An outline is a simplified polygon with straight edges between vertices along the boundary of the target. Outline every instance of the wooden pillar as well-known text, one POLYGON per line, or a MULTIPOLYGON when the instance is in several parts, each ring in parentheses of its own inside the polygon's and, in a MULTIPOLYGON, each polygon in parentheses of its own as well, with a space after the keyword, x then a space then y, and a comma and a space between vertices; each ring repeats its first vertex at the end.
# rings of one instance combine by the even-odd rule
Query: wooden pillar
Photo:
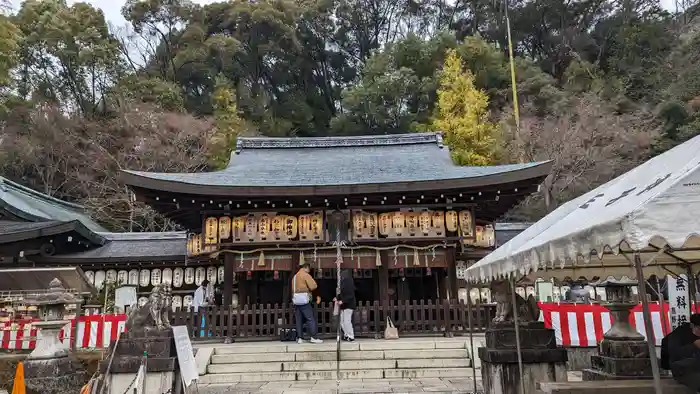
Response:
POLYGON ((258 298, 260 283, 262 280, 262 275, 264 275, 264 271, 253 271, 253 275, 251 279, 247 281, 248 286, 249 304, 254 304, 258 303, 258 298))
POLYGON ((235 255, 231 253, 224 253, 224 277, 223 300, 223 307, 227 308, 231 306, 233 295, 233 289, 234 275, 236 275, 234 271, 235 255))
POLYGON ((283 276, 283 304, 286 305, 291 302, 291 295, 293 290, 291 287, 291 282, 293 277, 297 272, 299 268, 300 258, 301 251, 292 252, 291 263, 291 269, 289 274, 283 276))
POLYGON ((248 301, 249 293, 248 289, 249 287, 249 282, 246 276, 246 272, 241 272, 239 278, 238 284, 239 298, 239 304, 241 307, 245 305, 249 304, 249 299, 248 301))
POLYGON ((388 269, 389 259, 389 255, 387 250, 381 250, 380 253, 381 263, 382 265, 378 267, 378 292, 380 304, 383 305, 389 305, 389 296, 388 292, 389 288, 389 273, 388 269))
POLYGON ((448 282, 448 292, 450 300, 454 300, 458 298, 458 285, 456 271, 456 248, 450 248, 446 250, 446 255, 448 282))

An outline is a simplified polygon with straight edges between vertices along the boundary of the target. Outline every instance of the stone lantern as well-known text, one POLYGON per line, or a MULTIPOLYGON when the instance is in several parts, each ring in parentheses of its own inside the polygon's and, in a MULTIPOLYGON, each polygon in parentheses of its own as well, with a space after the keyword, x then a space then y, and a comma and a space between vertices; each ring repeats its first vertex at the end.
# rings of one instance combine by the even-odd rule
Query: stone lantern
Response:
POLYGON ((55 278, 51 281, 47 292, 38 294, 25 300, 27 305, 36 307, 39 321, 33 323, 33 326, 39 329, 36 348, 28 357, 28 359, 41 359, 63 357, 68 354, 68 348, 58 339, 59 331, 71 321, 64 319, 68 305, 74 305, 82 303, 81 299, 73 294, 67 292, 60 280, 55 278))
POLYGON ((647 344, 644 337, 630 324, 630 310, 638 305, 632 292, 632 287, 638 285, 637 281, 624 277, 619 280, 612 277, 596 282, 595 286, 605 288, 607 302, 602 304, 611 312, 612 326, 603 336, 603 340, 599 344, 599 354, 590 357, 592 368, 583 370, 583 380, 591 380, 652 379, 651 360, 647 344))
POLYGON ((55 394, 77 392, 86 380, 87 376, 82 364, 74 358, 70 357, 69 346, 61 342, 58 336, 61 329, 71 322, 65 318, 67 306, 80 304, 82 301, 80 297, 66 291, 59 279, 54 279, 50 282, 49 289, 45 292, 29 297, 24 301, 27 305, 36 307, 39 321, 32 324, 39 330, 35 349, 27 358, 24 364, 25 370, 25 381, 28 393, 55 394))

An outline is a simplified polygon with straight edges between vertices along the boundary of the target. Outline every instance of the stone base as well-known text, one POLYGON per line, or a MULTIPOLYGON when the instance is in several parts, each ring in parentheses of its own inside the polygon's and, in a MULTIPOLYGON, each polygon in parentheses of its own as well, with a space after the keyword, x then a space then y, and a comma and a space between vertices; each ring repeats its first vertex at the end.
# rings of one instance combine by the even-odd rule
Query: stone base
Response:
MULTIPOLYGON (((520 376, 518 364, 495 364, 482 361, 481 367, 482 379, 485 394, 521 394, 521 376, 520 376)), ((539 382, 563 382, 567 381, 566 362, 560 362, 558 363, 535 363, 523 364, 523 378, 525 393, 533 393, 537 392, 537 386, 539 382)))
MULTIPOLYGON (((143 393, 151 393, 155 394, 171 392, 175 392, 175 382, 176 376, 175 372, 149 372, 146 376, 146 387, 143 393)), ((133 384, 136 373, 118 373, 110 375, 110 393, 114 393, 118 394, 127 392, 127 388, 131 393, 135 387, 133 384)))
POLYGON ((77 393, 87 382, 90 379, 81 362, 71 356, 54 359, 28 360, 23 363, 25 376, 25 382, 27 390, 27 394, 56 394, 77 393))
MULTIPOLYGON (((598 370, 592 369, 584 369, 582 372, 582 380, 585 381, 617 380, 652 380, 654 376, 650 375, 625 376, 609 374, 598 370)), ((661 378, 664 379, 672 379, 671 375, 662 373, 661 378)))
POLYGON ((604 339, 600 344, 600 355, 591 356, 591 369, 584 371, 583 380, 616 380, 649 379, 652 377, 652 366, 647 343, 645 341, 631 340, 604 339))
POLYGON ((652 376, 652 368, 650 358, 615 358, 604 356, 594 356, 591 356, 592 369, 600 371, 606 374, 616 375, 625 377, 644 376, 652 376))
MULTIPOLYGON (((137 373, 142 361, 144 354, 147 355, 147 372, 171 372, 176 370, 177 366, 173 335, 171 330, 161 330, 151 329, 133 332, 126 332, 120 337, 118 342, 113 342, 110 347, 110 353, 114 351, 114 356, 110 369, 110 373, 122 374, 137 373)), ((110 362, 108 357, 100 363, 100 373, 105 375, 110 362)))
POLYGON ((556 347, 554 331, 545 328, 542 322, 529 322, 519 328, 521 355, 523 366, 523 376, 520 375, 518 357, 516 334, 513 323, 495 324, 486 331, 486 347, 477 349, 481 362, 481 370, 484 389, 486 394, 521 394, 521 379, 525 385, 525 393, 532 393, 536 392, 538 382, 544 382, 567 381, 566 364, 568 358, 566 349, 556 347))
MULTIPOLYGON (((522 325, 519 329, 520 344, 522 349, 552 349, 556 348, 556 341, 553 329, 546 329, 543 322, 529 322, 522 325)), ((491 349, 509 349, 513 350, 517 349, 516 332, 513 323, 495 323, 485 332, 485 347, 491 349)))

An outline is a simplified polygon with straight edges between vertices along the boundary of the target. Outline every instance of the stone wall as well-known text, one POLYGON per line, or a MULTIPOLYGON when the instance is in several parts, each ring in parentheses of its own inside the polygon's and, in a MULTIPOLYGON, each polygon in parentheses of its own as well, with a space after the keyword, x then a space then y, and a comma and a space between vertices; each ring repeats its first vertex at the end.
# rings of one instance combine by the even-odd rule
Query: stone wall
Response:
MULTIPOLYGON (((17 364, 25 359, 28 353, 23 354, 0 354, 0 390, 4 389, 10 392, 12 388, 17 364)), ((103 351, 86 351, 84 352, 78 352, 76 356, 84 365, 87 370, 88 376, 92 376, 97 371, 99 362, 103 356, 103 351)))

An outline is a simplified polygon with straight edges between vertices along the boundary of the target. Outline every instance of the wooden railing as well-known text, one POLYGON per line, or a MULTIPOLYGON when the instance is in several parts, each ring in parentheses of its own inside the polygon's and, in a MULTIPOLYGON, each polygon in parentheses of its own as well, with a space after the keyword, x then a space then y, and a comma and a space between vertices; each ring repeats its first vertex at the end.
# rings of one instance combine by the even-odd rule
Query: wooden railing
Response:
MULTIPOLYGON (((386 328, 386 319, 390 316, 402 336, 419 335, 460 335, 470 332, 484 332, 495 314, 495 305, 485 304, 468 305, 463 302, 454 300, 445 302, 419 301, 392 302, 383 305, 378 302, 359 302, 353 318, 356 337, 380 337, 386 328), (470 328, 469 311, 472 315, 470 328)), ((266 304, 256 304, 237 308, 225 307, 215 307, 203 308, 198 312, 179 310, 173 313, 171 320, 172 325, 186 325, 194 339, 209 339, 228 338, 253 340, 279 338, 281 330, 295 328, 294 305, 266 304)), ((323 337, 335 337, 336 329, 332 303, 324 303, 314 306, 319 335, 323 337)))

